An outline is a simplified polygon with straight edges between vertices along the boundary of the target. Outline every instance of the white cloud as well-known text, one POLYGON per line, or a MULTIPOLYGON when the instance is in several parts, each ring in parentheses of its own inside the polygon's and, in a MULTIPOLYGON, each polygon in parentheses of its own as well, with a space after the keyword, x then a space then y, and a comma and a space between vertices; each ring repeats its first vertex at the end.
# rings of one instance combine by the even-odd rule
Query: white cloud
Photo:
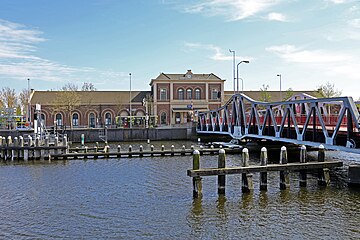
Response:
POLYGON ((272 12, 273 13, 269 13, 267 19, 271 21, 277 21, 286 22, 287 20, 286 16, 280 13, 272 12))
POLYGON ((52 82, 66 82, 71 81, 81 83, 85 81, 91 81, 94 79, 101 79, 105 78, 111 80, 111 78, 117 78, 128 75, 120 72, 102 71, 92 68, 80 67, 72 67, 36 56, 37 44, 47 40, 41 37, 43 33, 35 29, 30 29, 23 25, 3 20, 0 20, 0 77, 14 79, 24 79, 29 78, 52 82))
POLYGON ((349 20, 348 23, 351 27, 358 28, 360 28, 360 18, 356 18, 356 19, 349 20))
POLYGON ((342 4, 348 2, 348 0, 326 0, 324 1, 329 2, 335 4, 342 4))
POLYGON ((272 7, 280 2, 279 0, 203 0, 201 3, 195 4, 193 6, 185 8, 185 12, 192 13, 199 13, 208 16, 224 16, 227 20, 232 21, 242 20, 247 18, 252 17, 260 13, 268 11, 272 7))
MULTIPOLYGON (((211 56, 210 54, 209 58, 216 61, 232 61, 233 59, 232 53, 229 52, 229 50, 225 50, 217 46, 210 44, 190 43, 185 43, 186 51, 190 51, 196 49, 198 49, 207 50, 211 52, 211 56)), ((235 56, 236 60, 241 60, 245 59, 247 60, 251 60, 254 58, 248 57, 235 56)))
POLYGON ((320 71, 324 73, 328 76, 333 76, 342 77, 359 80, 358 70, 360 67, 360 60, 355 53, 353 56, 352 54, 337 52, 320 49, 311 50, 307 50, 290 45, 282 45, 278 46, 273 46, 266 48, 266 50, 277 55, 285 61, 291 63, 302 64, 302 66, 320 71))

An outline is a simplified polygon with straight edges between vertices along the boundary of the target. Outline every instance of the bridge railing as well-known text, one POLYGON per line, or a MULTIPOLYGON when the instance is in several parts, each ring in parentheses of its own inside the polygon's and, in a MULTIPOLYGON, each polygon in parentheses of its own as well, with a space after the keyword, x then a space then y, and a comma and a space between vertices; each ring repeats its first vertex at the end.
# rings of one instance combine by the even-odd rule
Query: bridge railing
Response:
POLYGON ((243 94, 236 94, 223 106, 215 110, 198 113, 199 121, 197 132, 204 134, 209 133, 224 134, 228 134, 234 137, 240 138, 255 134, 261 136, 271 136, 277 138, 290 138, 302 141, 313 141, 333 145, 340 144, 352 147, 355 145, 360 146, 360 140, 358 136, 359 130, 359 113, 351 97, 294 100, 282 102, 262 102, 256 101, 243 94), (338 113, 336 114, 330 114, 329 108, 338 113), (309 138, 310 134, 313 137, 309 138))

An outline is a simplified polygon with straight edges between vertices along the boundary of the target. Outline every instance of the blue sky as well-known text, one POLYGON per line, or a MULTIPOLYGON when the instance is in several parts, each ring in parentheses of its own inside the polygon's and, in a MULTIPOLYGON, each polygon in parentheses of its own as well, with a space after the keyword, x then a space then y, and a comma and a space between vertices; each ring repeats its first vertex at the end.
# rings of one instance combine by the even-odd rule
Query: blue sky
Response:
POLYGON ((313 90, 329 81, 345 95, 352 96, 357 100, 360 96, 360 1, 343 0, 152 0, 0 0, 0 86, 8 86, 20 90, 27 87, 27 78, 31 78, 31 87, 38 90, 55 90, 69 82, 80 85, 84 82, 91 82, 100 90, 129 90, 129 72, 132 72, 132 90, 149 90, 149 82, 161 72, 168 73, 185 73, 188 68, 195 73, 213 73, 226 80, 225 89, 233 90, 233 69, 232 56, 228 49, 236 50, 236 61, 249 60, 249 64, 240 64, 240 76, 244 81, 244 90, 259 90, 263 84, 269 85, 269 90, 279 90, 279 78, 277 74, 282 74, 282 89, 313 90))

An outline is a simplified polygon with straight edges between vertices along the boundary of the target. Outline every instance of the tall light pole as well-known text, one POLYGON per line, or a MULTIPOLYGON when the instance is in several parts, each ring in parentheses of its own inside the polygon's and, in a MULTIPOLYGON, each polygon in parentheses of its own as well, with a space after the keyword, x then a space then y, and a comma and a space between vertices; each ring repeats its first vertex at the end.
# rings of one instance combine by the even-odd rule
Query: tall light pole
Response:
POLYGON ((132 99, 130 98, 132 98, 131 94, 132 96, 131 91, 131 73, 129 73, 130 84, 130 88, 129 97, 130 95, 129 100, 129 112, 130 120, 129 118, 130 123, 129 124, 130 128, 132 128, 132 118, 131 120, 132 114, 132 99))
POLYGON ((27 121, 29 125, 29 129, 31 125, 31 116, 30 109, 31 111, 30 100, 31 91, 30 88, 30 78, 27 79, 28 83, 28 97, 27 112, 27 121))
MULTIPOLYGON (((244 61, 240 61, 237 65, 237 93, 239 93, 239 65, 242 63, 249 63, 249 61, 247 60, 242 60, 244 61)), ((242 94, 244 90, 243 80, 242 78, 242 94)))
POLYGON ((229 48, 229 52, 233 54, 233 81, 234 95, 235 93, 235 50, 230 50, 229 48))
POLYGON ((278 78, 279 76, 280 84, 280 101, 284 100, 282 98, 282 94, 281 81, 281 74, 277 74, 278 78))

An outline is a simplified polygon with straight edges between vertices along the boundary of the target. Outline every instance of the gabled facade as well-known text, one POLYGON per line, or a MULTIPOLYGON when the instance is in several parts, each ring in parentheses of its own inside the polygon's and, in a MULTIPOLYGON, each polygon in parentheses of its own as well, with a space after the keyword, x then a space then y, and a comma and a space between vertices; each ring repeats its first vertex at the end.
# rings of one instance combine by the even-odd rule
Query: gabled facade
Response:
POLYGON ((224 99, 223 93, 224 91, 224 80, 212 73, 208 74, 194 74, 190 69, 184 74, 170 74, 162 73, 156 78, 151 80, 150 85, 153 96, 154 110, 154 115, 158 115, 158 124, 163 125, 170 125, 183 124, 192 121, 196 116, 194 115, 196 110, 204 110, 215 109, 221 106, 224 99))

